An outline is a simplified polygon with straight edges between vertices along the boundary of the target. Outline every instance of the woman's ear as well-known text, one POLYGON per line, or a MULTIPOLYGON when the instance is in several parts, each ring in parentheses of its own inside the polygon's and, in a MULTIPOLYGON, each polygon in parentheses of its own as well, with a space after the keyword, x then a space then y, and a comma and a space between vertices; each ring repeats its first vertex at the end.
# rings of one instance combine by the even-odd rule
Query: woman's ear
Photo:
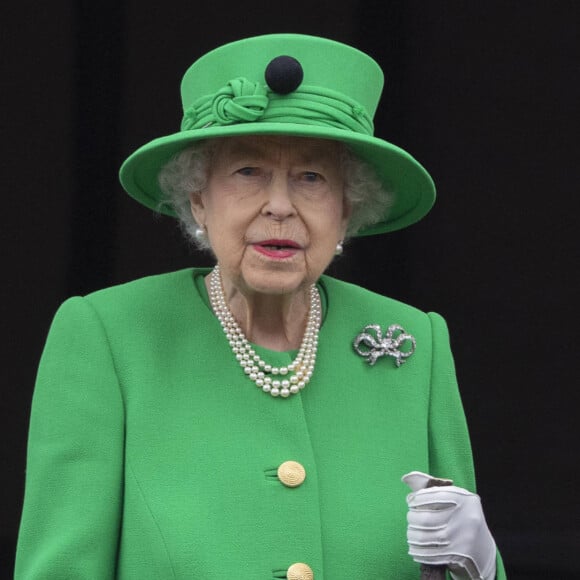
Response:
POLYGON ((342 228, 343 239, 346 235, 346 230, 347 232, 349 222, 352 215, 352 205, 345 195, 343 201, 343 205, 342 228))
POLYGON ((204 207, 202 192, 198 191, 189 193, 190 205, 191 213, 197 224, 204 225, 205 223, 205 205, 204 207))

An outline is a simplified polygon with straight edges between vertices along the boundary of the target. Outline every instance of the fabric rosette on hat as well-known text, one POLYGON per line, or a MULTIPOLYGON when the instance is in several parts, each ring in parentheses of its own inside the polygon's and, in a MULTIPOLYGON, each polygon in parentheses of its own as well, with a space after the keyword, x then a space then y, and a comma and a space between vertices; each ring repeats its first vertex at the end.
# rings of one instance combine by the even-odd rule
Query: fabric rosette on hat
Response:
POLYGON ((397 146, 374 136, 373 118, 382 92, 384 79, 382 71, 374 59, 355 48, 333 40, 301 34, 271 34, 234 41, 211 51, 194 62, 186 72, 181 83, 183 118, 180 132, 155 139, 135 151, 123 164, 120 171, 120 180, 125 190, 140 203, 154 210, 171 215, 172 210, 161 204, 162 195, 158 181, 159 170, 176 154, 194 142, 213 138, 249 135, 285 135, 336 140, 345 143, 354 154, 370 165, 385 188, 393 194, 395 200, 378 223, 360 230, 358 236, 370 235, 402 229, 418 221, 430 211, 435 199, 435 187, 429 174, 415 158, 397 146))

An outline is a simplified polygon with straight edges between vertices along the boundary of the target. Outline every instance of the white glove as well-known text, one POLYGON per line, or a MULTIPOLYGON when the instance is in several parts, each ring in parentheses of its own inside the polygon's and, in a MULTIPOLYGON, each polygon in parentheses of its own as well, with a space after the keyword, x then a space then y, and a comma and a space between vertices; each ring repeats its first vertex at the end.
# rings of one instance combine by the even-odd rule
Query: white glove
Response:
POLYGON ((426 487, 433 476, 415 471, 403 476, 402 481, 410 486, 412 492, 406 497, 409 509, 407 538, 409 546, 409 553, 417 563, 435 565, 446 565, 455 580, 494 580, 496 571, 496 548, 494 540, 488 529, 482 509, 480 497, 462 488, 451 485, 442 487, 426 487))

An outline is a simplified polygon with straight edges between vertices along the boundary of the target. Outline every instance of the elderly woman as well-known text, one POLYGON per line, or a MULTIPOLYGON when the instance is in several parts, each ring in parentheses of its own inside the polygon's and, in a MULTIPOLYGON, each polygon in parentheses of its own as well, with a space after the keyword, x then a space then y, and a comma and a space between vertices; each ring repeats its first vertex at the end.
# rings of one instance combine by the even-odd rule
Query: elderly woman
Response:
POLYGON ((377 234, 408 226, 426 214, 434 201, 434 187, 428 173, 407 153, 373 135, 372 119, 382 88, 382 71, 370 57, 349 46, 321 38, 284 34, 249 38, 220 47, 193 63, 182 81, 184 116, 181 132, 152 141, 134 153, 121 168, 122 186, 141 203, 178 217, 197 244, 211 251, 217 263, 213 269, 194 268, 144 279, 65 301, 54 319, 40 364, 31 417, 26 492, 17 556, 16 579, 279 579, 412 579, 436 576, 444 565, 457 580, 506 577, 475 491, 470 446, 443 319, 323 274, 349 236, 377 234))

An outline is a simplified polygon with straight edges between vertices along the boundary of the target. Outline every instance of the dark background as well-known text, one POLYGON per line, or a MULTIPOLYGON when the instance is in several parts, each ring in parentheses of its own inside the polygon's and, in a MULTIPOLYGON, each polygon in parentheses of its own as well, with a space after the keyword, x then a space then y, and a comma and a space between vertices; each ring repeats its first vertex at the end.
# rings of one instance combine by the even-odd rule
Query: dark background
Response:
POLYGON ((192 251, 171 219, 155 216, 123 194, 117 180, 118 166, 129 153, 150 139, 177 131, 181 116, 178 88, 184 70, 202 53, 226 41, 269 32, 309 32, 352 44, 374 56, 386 73, 386 86, 376 123, 376 134, 407 149, 429 169, 439 189, 435 209, 421 222, 402 232, 352 242, 331 273, 447 317, 471 433, 480 490, 488 520, 512 579, 579 578, 574 556, 580 545, 580 521, 574 476, 578 465, 577 322, 578 219, 580 63, 578 2, 333 0, 327 2, 297 1, 290 3, 155 2, 128 0, 25 2, 4 5, 0 24, 1 76, 0 110, 2 207, 0 236, 3 260, 1 292, 1 424, 0 577, 10 578, 23 492, 27 422, 37 362, 53 313, 64 298, 153 273, 208 263, 208 259, 192 251))

